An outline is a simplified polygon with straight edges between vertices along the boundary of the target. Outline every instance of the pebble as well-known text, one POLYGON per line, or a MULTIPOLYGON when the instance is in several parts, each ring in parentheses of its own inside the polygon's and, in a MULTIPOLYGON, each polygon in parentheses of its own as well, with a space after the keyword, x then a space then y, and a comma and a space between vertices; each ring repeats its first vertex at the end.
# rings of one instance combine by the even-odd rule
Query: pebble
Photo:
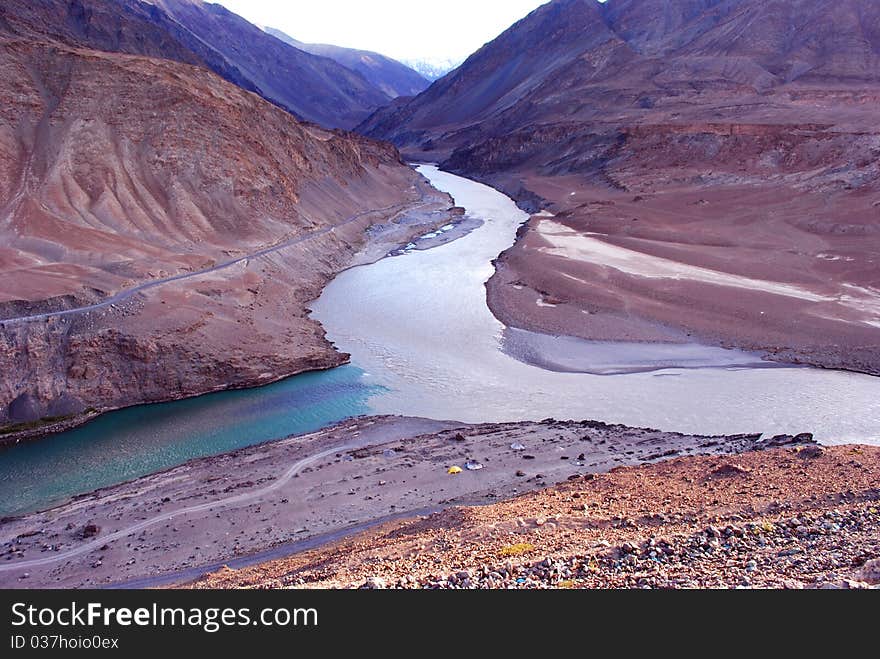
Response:
POLYGON ((365 582, 361 588, 371 590, 381 590, 387 588, 387 582, 383 578, 372 576, 367 578, 365 582))

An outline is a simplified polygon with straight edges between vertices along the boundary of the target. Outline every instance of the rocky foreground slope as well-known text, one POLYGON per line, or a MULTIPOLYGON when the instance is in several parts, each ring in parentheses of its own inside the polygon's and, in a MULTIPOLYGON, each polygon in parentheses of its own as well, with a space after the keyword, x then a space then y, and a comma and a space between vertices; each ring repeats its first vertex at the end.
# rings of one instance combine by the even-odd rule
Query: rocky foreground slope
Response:
MULTIPOLYGON (((784 447, 818 451, 810 435, 764 437, 756 434, 710 438, 592 422, 555 421, 471 425, 398 417, 363 417, 304 436, 287 438, 217 456, 194 460, 179 467, 83 495, 45 511, 0 520, 0 587, 84 587, 123 583, 141 588, 186 582, 222 565, 256 565, 270 557, 288 556, 302 549, 303 542, 316 548, 390 518, 410 517, 456 505, 488 505, 568 479, 578 480, 619 467, 659 461, 676 456, 711 455, 731 456, 747 451, 784 447)), ((454 530, 460 509, 442 518, 454 530)), ((412 562, 403 560, 399 566, 406 569, 412 562)))
POLYGON ((143 402, 172 399, 218 389, 266 383, 305 370, 335 366, 345 360, 324 340, 321 328, 306 317, 306 305, 366 242, 370 225, 393 222, 399 240, 445 219, 449 201, 406 165, 392 146, 299 122, 288 113, 202 68, 169 60, 73 47, 64 39, 24 37, 5 20, 0 23, 0 332, 0 442, 78 422, 100 411, 143 402), (50 312, 98 304, 128 290, 133 294, 82 313, 55 315, 50 312), (182 276, 164 285, 140 290, 141 285, 182 276))
POLYGON ((457 508, 412 520, 394 522, 316 551, 239 570, 223 569, 197 580, 196 588, 420 588, 424 589, 649 588, 880 588, 880 451, 875 447, 841 446, 826 449, 808 446, 748 453, 731 457, 684 457, 641 467, 621 467, 604 474, 581 477, 505 502, 483 507, 457 508))
POLYGON ((880 5, 870 0, 608 0, 554 0, 526 17, 419 96, 378 111, 359 128, 367 134, 392 140, 415 158, 442 161, 445 168, 488 181, 515 196, 529 211, 548 211, 532 219, 517 246, 503 255, 489 291, 492 310, 509 325, 588 338, 675 342, 697 340, 758 350, 773 358, 880 374, 880 135, 875 117, 880 95, 880 5))

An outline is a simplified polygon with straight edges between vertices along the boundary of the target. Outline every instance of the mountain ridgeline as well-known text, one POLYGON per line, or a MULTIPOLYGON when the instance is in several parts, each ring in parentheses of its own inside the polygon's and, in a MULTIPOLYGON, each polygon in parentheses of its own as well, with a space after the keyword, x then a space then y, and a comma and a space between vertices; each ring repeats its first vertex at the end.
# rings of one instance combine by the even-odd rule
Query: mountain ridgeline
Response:
MULTIPOLYGON (((547 157, 537 161, 551 171, 582 170, 586 164, 577 149, 553 155, 550 126, 572 127, 586 122, 616 126, 694 121, 782 121, 786 116, 833 123, 842 106, 871 113, 870 102, 880 82, 880 5, 870 0, 684 0, 555 0, 539 8, 471 56, 463 65, 408 103, 380 109, 358 128, 368 135, 390 140, 409 151, 446 156, 461 148, 455 163, 463 164, 467 154, 489 149, 489 140, 518 145, 513 159, 521 162, 547 147, 547 157)), ((496 166, 487 158, 473 160, 473 168, 496 166)), ((517 164, 505 161, 499 168, 517 164)))
POLYGON ((392 99, 403 96, 415 96, 429 86, 430 82, 418 72, 395 60, 375 52, 341 47, 327 44, 312 44, 301 42, 274 28, 266 27, 265 32, 300 50, 331 59, 348 68, 359 73, 372 84, 392 99))
POLYGON ((329 58, 308 53, 284 43, 221 6, 196 0, 34 0, 10 0, 0 5, 0 20, 7 30, 23 38, 39 39, 50 38, 71 46, 173 60, 206 68, 244 89, 255 93, 302 119, 332 128, 351 128, 377 108, 387 104, 393 96, 366 79, 363 75, 329 58))
POLYGON ((756 350, 770 359, 880 373, 880 151, 880 2, 869 0, 554 0, 531 13, 414 99, 400 99, 373 114, 357 130, 395 143, 411 159, 439 162, 444 169, 482 180, 511 193, 526 210, 546 210, 555 217, 533 217, 517 246, 501 257, 488 297, 497 316, 509 326, 598 340, 699 341, 756 350))

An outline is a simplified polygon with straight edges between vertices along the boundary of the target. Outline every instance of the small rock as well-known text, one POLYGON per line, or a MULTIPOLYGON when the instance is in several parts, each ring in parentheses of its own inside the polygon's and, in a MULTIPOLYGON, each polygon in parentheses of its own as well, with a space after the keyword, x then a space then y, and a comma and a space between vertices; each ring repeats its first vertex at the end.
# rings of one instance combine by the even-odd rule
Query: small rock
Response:
POLYGON ((83 539, 90 538, 96 536, 100 533, 100 527, 93 523, 89 522, 81 529, 80 534, 83 539))
POLYGON ((865 563, 863 567, 858 571, 856 576, 858 580, 874 585, 880 584, 880 559, 874 559, 865 563))
POLYGON ((387 588, 387 584, 385 580, 379 577, 372 576, 372 577, 367 578, 361 589, 368 590, 381 590, 387 588))
POLYGON ((815 459, 823 456, 826 451, 822 446, 815 445, 805 446, 796 449, 796 454, 803 459, 815 459))
POLYGON ((725 463, 712 471, 711 474, 720 477, 732 477, 750 474, 750 470, 741 466, 731 463, 725 463))

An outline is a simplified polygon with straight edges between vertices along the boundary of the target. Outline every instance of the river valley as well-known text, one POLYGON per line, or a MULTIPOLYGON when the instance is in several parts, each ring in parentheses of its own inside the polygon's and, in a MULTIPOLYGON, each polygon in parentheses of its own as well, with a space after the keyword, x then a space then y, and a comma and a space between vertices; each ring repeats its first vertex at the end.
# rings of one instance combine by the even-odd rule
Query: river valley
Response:
POLYGON ((0 515, 19 514, 45 508, 73 496, 180 465, 193 458, 215 455, 270 440, 317 430, 349 417, 367 414, 399 415, 475 423, 547 419, 588 419, 702 435, 753 433, 773 434, 811 432, 822 442, 880 444, 880 378, 839 371, 769 365, 752 354, 691 345, 622 344, 566 344, 564 339, 544 337, 514 345, 486 305, 485 283, 493 273, 492 260, 514 243, 517 229, 528 217, 509 198, 487 186, 423 165, 418 169, 439 189, 452 195, 469 220, 482 222, 463 237, 432 249, 407 249, 403 254, 343 272, 313 305, 313 317, 322 323, 338 349, 353 355, 350 367, 299 376, 264 388, 220 393, 175 403, 149 405, 111 413, 82 428, 3 450, 0 456, 0 515), (516 353, 518 348, 561 342, 565 360, 516 353))

